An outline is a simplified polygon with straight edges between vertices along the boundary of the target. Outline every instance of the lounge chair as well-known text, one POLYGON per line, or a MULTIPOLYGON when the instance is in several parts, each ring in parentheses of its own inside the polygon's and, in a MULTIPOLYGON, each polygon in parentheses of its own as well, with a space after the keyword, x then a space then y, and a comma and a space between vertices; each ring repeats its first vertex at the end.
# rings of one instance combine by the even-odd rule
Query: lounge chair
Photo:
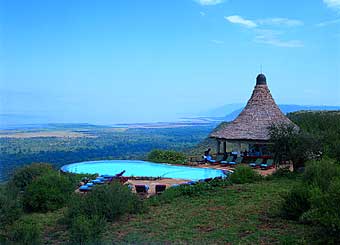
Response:
POLYGON ((136 193, 141 194, 147 194, 149 189, 149 186, 147 185, 135 185, 135 187, 136 193))
POLYGON ((93 187, 95 185, 91 182, 84 184, 89 187, 93 187))
POLYGON ((82 185, 84 186, 80 186, 79 189, 80 192, 87 192, 91 190, 91 187, 90 187, 86 185, 82 185))
POLYGON ((243 157, 237 157, 235 161, 230 161, 229 164, 232 165, 236 165, 242 163, 243 159, 243 157))
POLYGON ((263 162, 263 159, 262 158, 258 158, 255 162, 250 163, 249 166, 254 168, 259 167, 260 167, 263 162))
POLYGON ((261 169, 264 169, 265 170, 270 168, 273 167, 273 161, 274 163, 273 159, 269 159, 265 162, 267 163, 263 163, 260 165, 261 169))
POLYGON ((232 162, 234 158, 234 156, 228 156, 226 160, 224 161, 219 162, 224 165, 227 164, 229 164, 229 162, 232 162))
POLYGON ((115 175, 116 178, 122 177, 123 175, 126 171, 124 169, 123 171, 115 175))
POLYGON ((206 158, 206 160, 208 163, 212 163, 213 164, 217 163, 217 161, 213 159, 212 158, 209 154, 206 158))
POLYGON ((104 181, 97 179, 93 180, 91 180, 92 183, 96 185, 97 184, 104 184, 104 181))
POLYGON ((156 185, 155 186, 155 193, 158 194, 159 194, 165 191, 166 187, 166 185, 162 184, 158 184, 156 185))

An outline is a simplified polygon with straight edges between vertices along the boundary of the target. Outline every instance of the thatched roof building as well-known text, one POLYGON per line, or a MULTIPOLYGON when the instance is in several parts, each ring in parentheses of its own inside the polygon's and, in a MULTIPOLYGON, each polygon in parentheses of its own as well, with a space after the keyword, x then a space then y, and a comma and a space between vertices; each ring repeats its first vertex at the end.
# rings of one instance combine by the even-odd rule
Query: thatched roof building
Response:
POLYGON ((241 143, 266 143, 269 139, 269 127, 273 124, 293 124, 281 111, 275 102, 268 87, 265 75, 259 74, 256 79, 256 85, 250 98, 246 106, 236 119, 215 132, 211 133, 210 137, 218 140, 218 143, 228 141, 241 143))

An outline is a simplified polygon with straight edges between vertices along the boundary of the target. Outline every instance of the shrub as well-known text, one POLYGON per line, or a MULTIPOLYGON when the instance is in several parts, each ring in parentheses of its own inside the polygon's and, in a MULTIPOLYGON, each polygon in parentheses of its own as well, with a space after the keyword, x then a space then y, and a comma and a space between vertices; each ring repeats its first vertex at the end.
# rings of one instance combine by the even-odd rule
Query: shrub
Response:
POLYGON ((285 218, 310 222, 317 227, 317 235, 323 239, 322 243, 329 244, 338 244, 340 241, 340 188, 340 166, 330 159, 324 159, 321 161, 313 161, 308 163, 304 173, 300 184, 292 189, 284 198, 283 204, 281 208, 282 214, 285 218))
POLYGON ((89 179, 94 179, 98 177, 98 174, 78 174, 67 172, 62 175, 66 177, 72 182, 72 186, 73 185, 75 189, 79 184, 85 177, 89 179))
POLYGON ((274 157, 275 163, 280 164, 284 161, 291 160, 293 161, 293 168, 295 172, 301 167, 303 167, 305 162, 313 157, 318 156, 321 149, 319 145, 318 138, 311 134, 302 131, 297 129, 294 125, 288 124, 279 124, 277 125, 272 125, 269 129, 269 134, 271 143, 270 150, 274 153, 274 157))
POLYGON ((105 228, 106 223, 104 218, 99 216, 88 217, 86 216, 81 215, 73 218, 69 232, 70 232, 70 240, 73 242, 78 244, 93 243, 99 242, 101 238, 101 236, 105 228))
POLYGON ((148 155, 148 160, 153 162, 166 163, 180 164, 184 164, 187 162, 187 158, 185 154, 180 152, 173 151, 157 150, 152 150, 148 155))
POLYGON ((96 186, 91 192, 84 196, 74 195, 73 198, 69 204, 67 215, 67 219, 69 223, 76 217, 81 215, 89 217, 95 216, 104 217, 109 221, 113 221, 123 214, 128 213, 138 212, 143 210, 143 204, 141 200, 136 195, 132 193, 127 186, 124 186, 118 183, 113 183, 109 185, 96 186))
POLYGON ((43 212, 52 211, 60 208, 64 206, 69 198, 71 194, 74 190, 72 183, 68 178, 55 172, 52 172, 35 179, 28 187, 27 187, 23 197, 23 202, 24 206, 27 211, 34 211, 43 212))
POLYGON ((20 189, 20 190, 24 190, 34 179, 44 174, 52 172, 53 170, 51 165, 43 163, 33 163, 35 164, 28 165, 20 168, 15 171, 12 177, 9 182, 9 184, 14 186, 20 189))
POLYGON ((269 180, 284 178, 289 179, 295 179, 301 176, 301 174, 299 173, 290 171, 290 169, 288 168, 278 168, 273 174, 266 176, 266 179, 269 180))
POLYGON ((323 238, 327 240, 327 243, 339 244, 340 240, 340 183, 340 176, 332 180, 327 191, 322 191, 321 188, 315 187, 311 193, 311 209, 303 215, 303 219, 307 221, 311 222, 317 225, 320 229, 318 234, 324 235, 323 238))
POLYGON ((340 176, 340 168, 339 164, 335 163, 335 161, 328 159, 324 159, 320 161, 312 161, 308 163, 307 162, 307 166, 303 175, 303 182, 307 185, 305 186, 310 186, 319 187, 322 191, 326 191, 329 187, 331 181, 335 178, 340 176))
POLYGON ((236 166, 235 172, 231 174, 229 178, 232 183, 237 184, 252 183, 258 181, 262 179, 261 175, 259 174, 251 168, 247 166, 238 166, 237 168, 236 166))
POLYGON ((198 183, 194 185, 182 185, 175 187, 169 188, 167 189, 160 195, 155 196, 147 200, 148 204, 153 205, 158 205, 164 203, 169 203, 173 201, 177 198, 181 196, 198 196, 202 194, 206 193, 206 191, 213 190, 215 186, 216 187, 223 187, 231 185, 228 179, 213 179, 212 181, 208 182, 198 183))
POLYGON ((298 184, 300 185, 295 186, 290 192, 283 196, 284 200, 281 207, 281 215, 285 218, 295 220, 299 220, 302 214, 310 209, 310 202, 309 197, 310 195, 308 187, 307 189, 304 185, 298 184))
POLYGON ((10 224, 16 220, 21 216, 23 212, 22 208, 22 204, 15 193, 11 192, 8 188, 7 186, 0 191, 0 229, 4 229, 5 226, 10 224))
POLYGON ((39 244, 41 240, 41 228, 33 219, 29 217, 25 217, 16 221, 9 229, 8 240, 14 242, 18 244, 39 244))

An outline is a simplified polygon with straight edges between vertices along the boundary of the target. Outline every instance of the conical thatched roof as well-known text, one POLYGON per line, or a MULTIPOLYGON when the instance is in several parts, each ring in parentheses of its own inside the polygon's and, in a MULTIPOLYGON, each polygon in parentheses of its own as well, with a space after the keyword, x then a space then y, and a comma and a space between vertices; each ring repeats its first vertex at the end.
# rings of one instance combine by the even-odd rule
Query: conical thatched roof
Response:
POLYGON ((272 97, 266 82, 266 78, 263 74, 257 75, 256 85, 250 98, 246 106, 236 119, 219 130, 215 132, 211 133, 210 137, 229 140, 244 141, 269 141, 268 128, 273 124, 293 124, 281 111, 272 97))

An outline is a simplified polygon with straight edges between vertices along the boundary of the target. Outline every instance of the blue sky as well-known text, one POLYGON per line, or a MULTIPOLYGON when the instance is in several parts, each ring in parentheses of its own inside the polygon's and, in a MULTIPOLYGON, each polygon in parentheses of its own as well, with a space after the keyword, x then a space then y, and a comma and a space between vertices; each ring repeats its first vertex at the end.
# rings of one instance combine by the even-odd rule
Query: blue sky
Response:
POLYGON ((261 67, 267 78, 269 87, 278 104, 327 105, 340 105, 340 0, 288 0, 284 1, 250 0, 118 0, 111 1, 61 0, 56 1, 36 0, 0 0, 0 114, 34 115, 45 120, 57 122, 84 122, 106 124, 122 122, 140 122, 167 121, 231 103, 245 103, 249 98, 261 67))

